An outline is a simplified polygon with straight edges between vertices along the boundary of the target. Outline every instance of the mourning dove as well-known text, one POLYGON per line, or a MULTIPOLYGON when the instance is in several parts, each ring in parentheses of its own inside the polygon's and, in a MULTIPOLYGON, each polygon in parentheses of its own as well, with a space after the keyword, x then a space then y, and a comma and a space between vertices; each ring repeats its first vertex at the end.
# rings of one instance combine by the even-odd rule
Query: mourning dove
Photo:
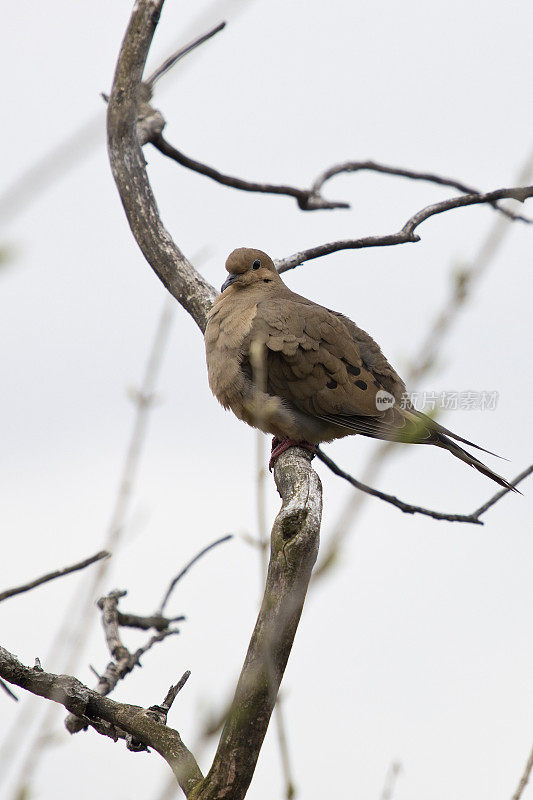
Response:
POLYGON ((284 283, 269 256, 258 249, 238 248, 229 255, 225 265, 229 275, 209 313, 205 336, 209 386, 222 405, 248 424, 274 435, 273 459, 289 446, 300 443, 312 450, 320 443, 355 434, 383 440, 434 445, 443 448, 505 488, 511 488, 509 483, 452 440, 483 449, 443 427, 402 400, 406 387, 374 340, 348 318, 292 292, 284 283), (261 358, 254 360, 253 352, 263 354, 261 369, 261 358))

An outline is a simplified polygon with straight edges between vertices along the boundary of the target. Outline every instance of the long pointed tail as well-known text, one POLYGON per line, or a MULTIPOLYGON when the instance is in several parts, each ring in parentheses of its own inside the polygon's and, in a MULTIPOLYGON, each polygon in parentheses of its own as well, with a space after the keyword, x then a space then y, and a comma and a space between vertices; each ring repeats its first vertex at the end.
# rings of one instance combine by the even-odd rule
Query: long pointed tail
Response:
POLYGON ((510 484, 506 479, 496 473, 475 457, 462 448, 443 433, 437 432, 437 440, 433 443, 449 451, 451 454, 473 467, 481 473, 488 477, 501 486, 514 492, 521 493, 517 489, 510 484))

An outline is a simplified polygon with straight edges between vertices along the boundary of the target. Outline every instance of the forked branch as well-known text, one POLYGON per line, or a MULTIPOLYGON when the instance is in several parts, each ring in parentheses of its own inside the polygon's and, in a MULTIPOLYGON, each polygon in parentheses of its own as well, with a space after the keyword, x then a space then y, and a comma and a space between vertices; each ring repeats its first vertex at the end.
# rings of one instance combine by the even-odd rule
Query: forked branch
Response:
POLYGON ((394 233, 377 236, 369 236, 356 239, 345 239, 319 245, 296 253, 285 258, 276 260, 276 265, 280 273, 290 270, 307 261, 334 253, 342 250, 359 249, 382 246, 388 246, 406 243, 415 243, 420 241, 420 236, 414 232, 421 223, 433 216, 454 209, 471 205, 484 204, 493 204, 496 200, 507 199, 512 199, 522 202, 533 196, 533 186, 525 186, 500 189, 482 194, 468 194, 436 203, 422 209, 411 216, 400 230, 394 233))
MULTIPOLYGON (((285 184, 251 181, 226 174, 217 169, 186 155, 171 144, 163 135, 163 130, 166 124, 163 115, 150 104, 155 82, 185 56, 197 47, 214 36, 226 26, 222 23, 197 38, 166 59, 163 64, 139 86, 137 128, 141 144, 150 143, 163 154, 186 168, 203 175, 223 185, 243 191, 287 196, 295 198, 300 209, 304 211, 331 209, 350 209, 350 204, 343 201, 329 201, 322 196, 321 191, 325 183, 334 177, 344 173, 354 173, 362 171, 368 171, 407 178, 412 180, 430 182, 438 185, 452 188, 467 195, 483 195, 478 190, 460 181, 432 173, 396 167, 369 160, 363 161, 349 161, 331 166, 320 174, 309 188, 300 188, 285 184)), ((486 199, 487 202, 509 219, 531 224, 533 220, 513 212, 498 203, 498 199, 486 199)), ((108 97, 104 95, 106 102, 108 97)))
POLYGON ((153 748, 164 758, 172 769, 181 788, 188 797, 193 787, 203 778, 194 756, 183 743, 177 731, 162 724, 150 709, 114 701, 91 690, 74 677, 45 672, 39 665, 32 668, 25 666, 10 652, 0 646, 0 676, 10 683, 19 686, 36 695, 46 698, 62 705, 70 712, 100 733, 116 740, 129 734, 128 742, 130 749, 153 748))
MULTIPOLYGON (((483 525, 482 515, 502 498, 512 490, 509 488, 505 488, 499 491, 480 507, 469 514, 461 514, 440 512, 416 505, 410 504, 393 495, 391 495, 364 484, 342 469, 319 448, 317 448, 317 456, 334 474, 343 479, 359 490, 394 506, 406 514, 418 514, 438 520, 483 525)), ((527 477, 533 473, 533 466, 532 464, 510 482, 510 487, 516 487, 527 477)))

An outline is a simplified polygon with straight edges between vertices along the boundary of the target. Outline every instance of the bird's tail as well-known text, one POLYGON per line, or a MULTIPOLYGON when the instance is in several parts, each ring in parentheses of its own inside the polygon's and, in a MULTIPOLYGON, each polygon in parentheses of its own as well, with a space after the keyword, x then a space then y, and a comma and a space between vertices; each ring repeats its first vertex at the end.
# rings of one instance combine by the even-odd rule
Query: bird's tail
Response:
POLYGON ((520 493, 518 489, 511 485, 507 480, 496 473, 474 456, 462 448, 445 434, 438 432, 435 440, 433 443, 442 448, 448 450, 451 454, 473 467, 481 473, 488 477, 501 486, 509 490, 520 493))

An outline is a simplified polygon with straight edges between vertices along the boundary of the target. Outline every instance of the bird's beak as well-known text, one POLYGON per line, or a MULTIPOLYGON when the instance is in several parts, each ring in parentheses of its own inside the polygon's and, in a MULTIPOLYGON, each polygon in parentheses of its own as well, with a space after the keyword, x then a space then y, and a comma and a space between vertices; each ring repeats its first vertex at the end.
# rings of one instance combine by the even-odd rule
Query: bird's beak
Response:
POLYGON ((224 282, 221 287, 221 293, 233 283, 236 281, 239 276, 238 274, 229 274, 228 278, 224 282))

